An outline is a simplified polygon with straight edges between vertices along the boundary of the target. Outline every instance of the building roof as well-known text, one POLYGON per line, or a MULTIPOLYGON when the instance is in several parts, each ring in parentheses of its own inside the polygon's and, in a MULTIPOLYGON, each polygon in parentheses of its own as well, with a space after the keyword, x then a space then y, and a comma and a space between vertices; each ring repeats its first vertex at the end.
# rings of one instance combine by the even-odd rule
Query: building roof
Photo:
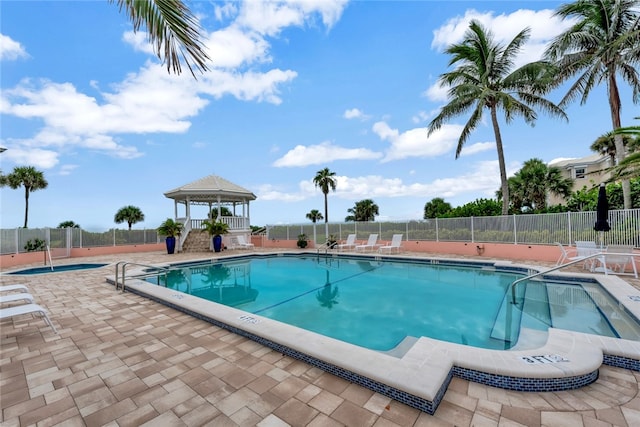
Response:
POLYGON ((210 175, 164 193, 165 197, 173 199, 180 202, 186 202, 187 198, 192 203, 205 203, 224 202, 228 203, 233 202, 244 202, 258 198, 250 191, 221 177, 214 175, 210 175))
POLYGON ((594 154, 589 156, 578 158, 564 159, 550 163, 549 165, 552 166, 561 168, 566 167, 572 167, 577 165, 581 165, 596 164, 603 163, 609 161, 610 156, 604 156, 600 154, 594 154))

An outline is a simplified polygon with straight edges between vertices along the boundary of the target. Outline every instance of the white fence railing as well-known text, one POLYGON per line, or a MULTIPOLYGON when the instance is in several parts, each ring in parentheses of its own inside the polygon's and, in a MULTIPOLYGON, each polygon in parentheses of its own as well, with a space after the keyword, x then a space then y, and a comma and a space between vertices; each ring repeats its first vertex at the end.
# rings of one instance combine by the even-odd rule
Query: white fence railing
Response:
MULTIPOLYGON (((542 244, 551 245, 557 242, 570 246, 577 240, 587 240, 598 241, 602 238, 604 244, 620 244, 640 247, 640 209, 609 211, 610 232, 600 233, 593 230, 596 218, 596 212, 573 212, 546 214, 516 215, 483 217, 449 218, 391 222, 353 222, 328 224, 328 233, 339 240, 345 240, 348 234, 357 233, 357 240, 364 240, 372 233, 377 233, 380 240, 390 240, 393 234, 402 233, 404 240, 528 244, 542 244)), ((267 239, 286 240, 296 240, 299 234, 306 234, 307 238, 317 244, 323 244, 327 239, 324 222, 286 225, 267 225, 267 239)))
MULTIPOLYGON (((356 233, 358 240, 364 240, 372 233, 378 233, 380 240, 391 240, 392 234, 403 233, 403 240, 445 241, 551 245, 557 242, 570 246, 577 240, 603 241, 605 245, 613 244, 632 245, 640 249, 640 209, 609 211, 610 232, 600 233, 593 230, 596 217, 596 212, 575 212, 551 214, 518 215, 487 217, 447 218, 390 222, 364 222, 328 223, 328 233, 339 240, 345 240, 348 234, 356 233)), ((103 232, 91 232, 80 229, 54 229, 50 228, 32 229, 17 228, 13 229, 0 229, 0 254, 14 254, 26 252, 25 247, 29 241, 41 240, 56 254, 68 253, 69 248, 78 248, 158 243, 164 241, 155 229, 143 230, 124 230, 114 229, 103 232)), ((285 240, 296 240, 299 234, 306 234, 309 239, 320 245, 327 240, 324 222, 287 225, 266 225, 266 235, 268 239, 285 240)), ((223 221, 232 220, 231 230, 249 229, 248 219, 241 217, 223 217, 223 221)), ((191 220, 191 226, 195 229, 194 222, 203 220, 191 220)))

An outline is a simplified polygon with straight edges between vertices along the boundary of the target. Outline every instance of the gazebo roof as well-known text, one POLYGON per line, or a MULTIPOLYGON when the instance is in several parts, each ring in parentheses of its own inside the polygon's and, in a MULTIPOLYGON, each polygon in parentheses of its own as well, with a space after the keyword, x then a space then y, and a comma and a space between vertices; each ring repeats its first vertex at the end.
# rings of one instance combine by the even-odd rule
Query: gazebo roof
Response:
POLYGON ((250 191, 216 175, 210 175, 164 193, 166 197, 177 201, 186 203, 187 199, 192 203, 203 203, 224 202, 228 203, 233 202, 245 202, 249 200, 255 200, 257 197, 250 191))

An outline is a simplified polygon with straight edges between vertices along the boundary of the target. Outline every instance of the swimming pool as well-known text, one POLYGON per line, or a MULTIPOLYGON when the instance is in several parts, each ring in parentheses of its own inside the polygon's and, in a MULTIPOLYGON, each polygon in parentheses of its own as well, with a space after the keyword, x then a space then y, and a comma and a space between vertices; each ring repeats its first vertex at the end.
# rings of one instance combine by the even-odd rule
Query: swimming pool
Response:
POLYGON ((10 272, 6 274, 13 275, 34 275, 51 273, 62 272, 66 272, 80 270, 93 269, 103 267, 109 264, 105 263, 81 263, 77 264, 71 264, 59 265, 40 267, 36 267, 10 272))
MULTIPOLYGON (((230 282, 233 271, 208 273, 207 279, 212 287, 215 283, 226 283, 231 286, 217 288, 218 299, 232 298, 237 308, 214 302, 183 292, 191 282, 187 281, 177 290, 158 285, 158 273, 169 267, 185 267, 196 264, 195 268, 206 270, 212 264, 263 259, 273 260, 295 256, 310 257, 309 253, 274 252, 267 254, 251 254, 240 256, 225 256, 204 262, 159 265, 155 272, 143 266, 127 268, 126 291, 140 295, 258 343, 280 354, 294 358, 432 415, 441 401, 453 377, 518 391, 555 391, 575 389, 594 382, 598 377, 598 368, 604 364, 640 371, 640 341, 570 331, 553 327, 545 327, 546 332, 521 327, 517 345, 508 350, 495 350, 448 342, 423 336, 404 340, 391 351, 376 351, 243 310, 247 303, 261 300, 263 296, 253 281, 253 274, 244 277, 252 279, 249 287, 238 269, 230 282), (246 288, 241 292, 223 290, 236 287, 236 282, 246 288), (156 278, 155 284, 143 279, 153 274, 156 278)), ((608 298, 613 296, 613 305, 621 307, 636 318, 640 318, 640 291, 618 277, 601 275, 554 272, 552 278, 559 291, 583 283, 602 285, 608 298)), ((472 261, 453 259, 355 255, 347 258, 373 266, 380 261, 397 261, 411 263, 473 268, 488 276, 497 271, 523 276, 540 271, 536 267, 514 264, 507 261, 472 261)), ((544 320, 545 316, 524 316, 519 320, 513 318, 515 304, 502 304, 500 309, 511 322, 515 320, 524 324, 544 320)), ((550 301, 561 306, 568 300, 589 300, 585 294, 571 291, 552 296, 550 301)), ((341 305, 344 285, 338 282, 338 304, 332 303, 331 312, 341 305)), ((324 285, 320 289, 307 291, 319 304, 324 285)), ((113 275, 106 278, 107 282, 124 285, 122 276, 113 275)), ((525 287, 518 285, 517 290, 518 307, 524 295, 525 287)), ((617 331, 623 327, 613 319, 609 322, 617 331)), ((333 292, 327 291, 325 301, 332 301, 333 292)), ((331 255, 325 258, 348 260, 338 255, 331 255)), ((531 297, 532 303, 538 305, 538 299, 531 297)), ((182 270, 192 277, 192 270, 182 270)), ((279 280, 285 280, 288 274, 283 274, 279 280)), ((334 279, 330 270, 329 274, 332 284, 334 279)), ((171 275, 180 274, 177 269, 171 275)), ((493 333, 501 333, 497 327, 493 333)), ((545 273, 544 280, 551 278, 545 273)))
POLYGON ((406 340, 415 341, 419 336, 482 348, 506 350, 516 346, 538 346, 546 341, 546 331, 551 327, 618 338, 640 340, 640 328, 634 318, 620 308, 599 285, 585 280, 580 283, 540 281, 526 283, 518 288, 519 304, 511 304, 510 284, 524 275, 521 271, 488 269, 484 266, 459 263, 437 264, 426 262, 365 259, 344 257, 304 256, 300 257, 254 258, 176 268, 168 274, 147 278, 152 283, 292 325, 346 342, 379 351, 390 351, 406 340), (519 340, 523 330, 527 338, 519 340))

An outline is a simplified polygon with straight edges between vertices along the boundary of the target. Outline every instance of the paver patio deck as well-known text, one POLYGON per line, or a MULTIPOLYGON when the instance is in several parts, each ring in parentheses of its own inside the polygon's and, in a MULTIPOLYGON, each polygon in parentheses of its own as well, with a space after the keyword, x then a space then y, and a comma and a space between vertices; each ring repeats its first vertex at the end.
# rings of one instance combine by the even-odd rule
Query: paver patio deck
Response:
MULTIPOLYGON (((55 334, 42 319, 25 316, 0 322, 0 401, 2 426, 52 425, 121 426, 237 426, 527 426, 640 426, 639 372, 603 366, 596 382, 579 390, 542 393, 523 393, 499 389, 454 378, 434 416, 429 415, 339 378, 222 329, 134 294, 117 292, 104 279, 115 271, 113 265, 99 269, 30 276, 0 276, 0 284, 25 283, 39 304, 46 307, 59 334, 55 334)), ((82 262, 113 262, 127 260, 150 264, 207 258, 208 254, 169 254, 151 253, 83 258, 82 262)), ((59 260, 58 263, 72 263, 78 260, 59 260)), ((628 280, 636 287, 639 281, 628 280)))

